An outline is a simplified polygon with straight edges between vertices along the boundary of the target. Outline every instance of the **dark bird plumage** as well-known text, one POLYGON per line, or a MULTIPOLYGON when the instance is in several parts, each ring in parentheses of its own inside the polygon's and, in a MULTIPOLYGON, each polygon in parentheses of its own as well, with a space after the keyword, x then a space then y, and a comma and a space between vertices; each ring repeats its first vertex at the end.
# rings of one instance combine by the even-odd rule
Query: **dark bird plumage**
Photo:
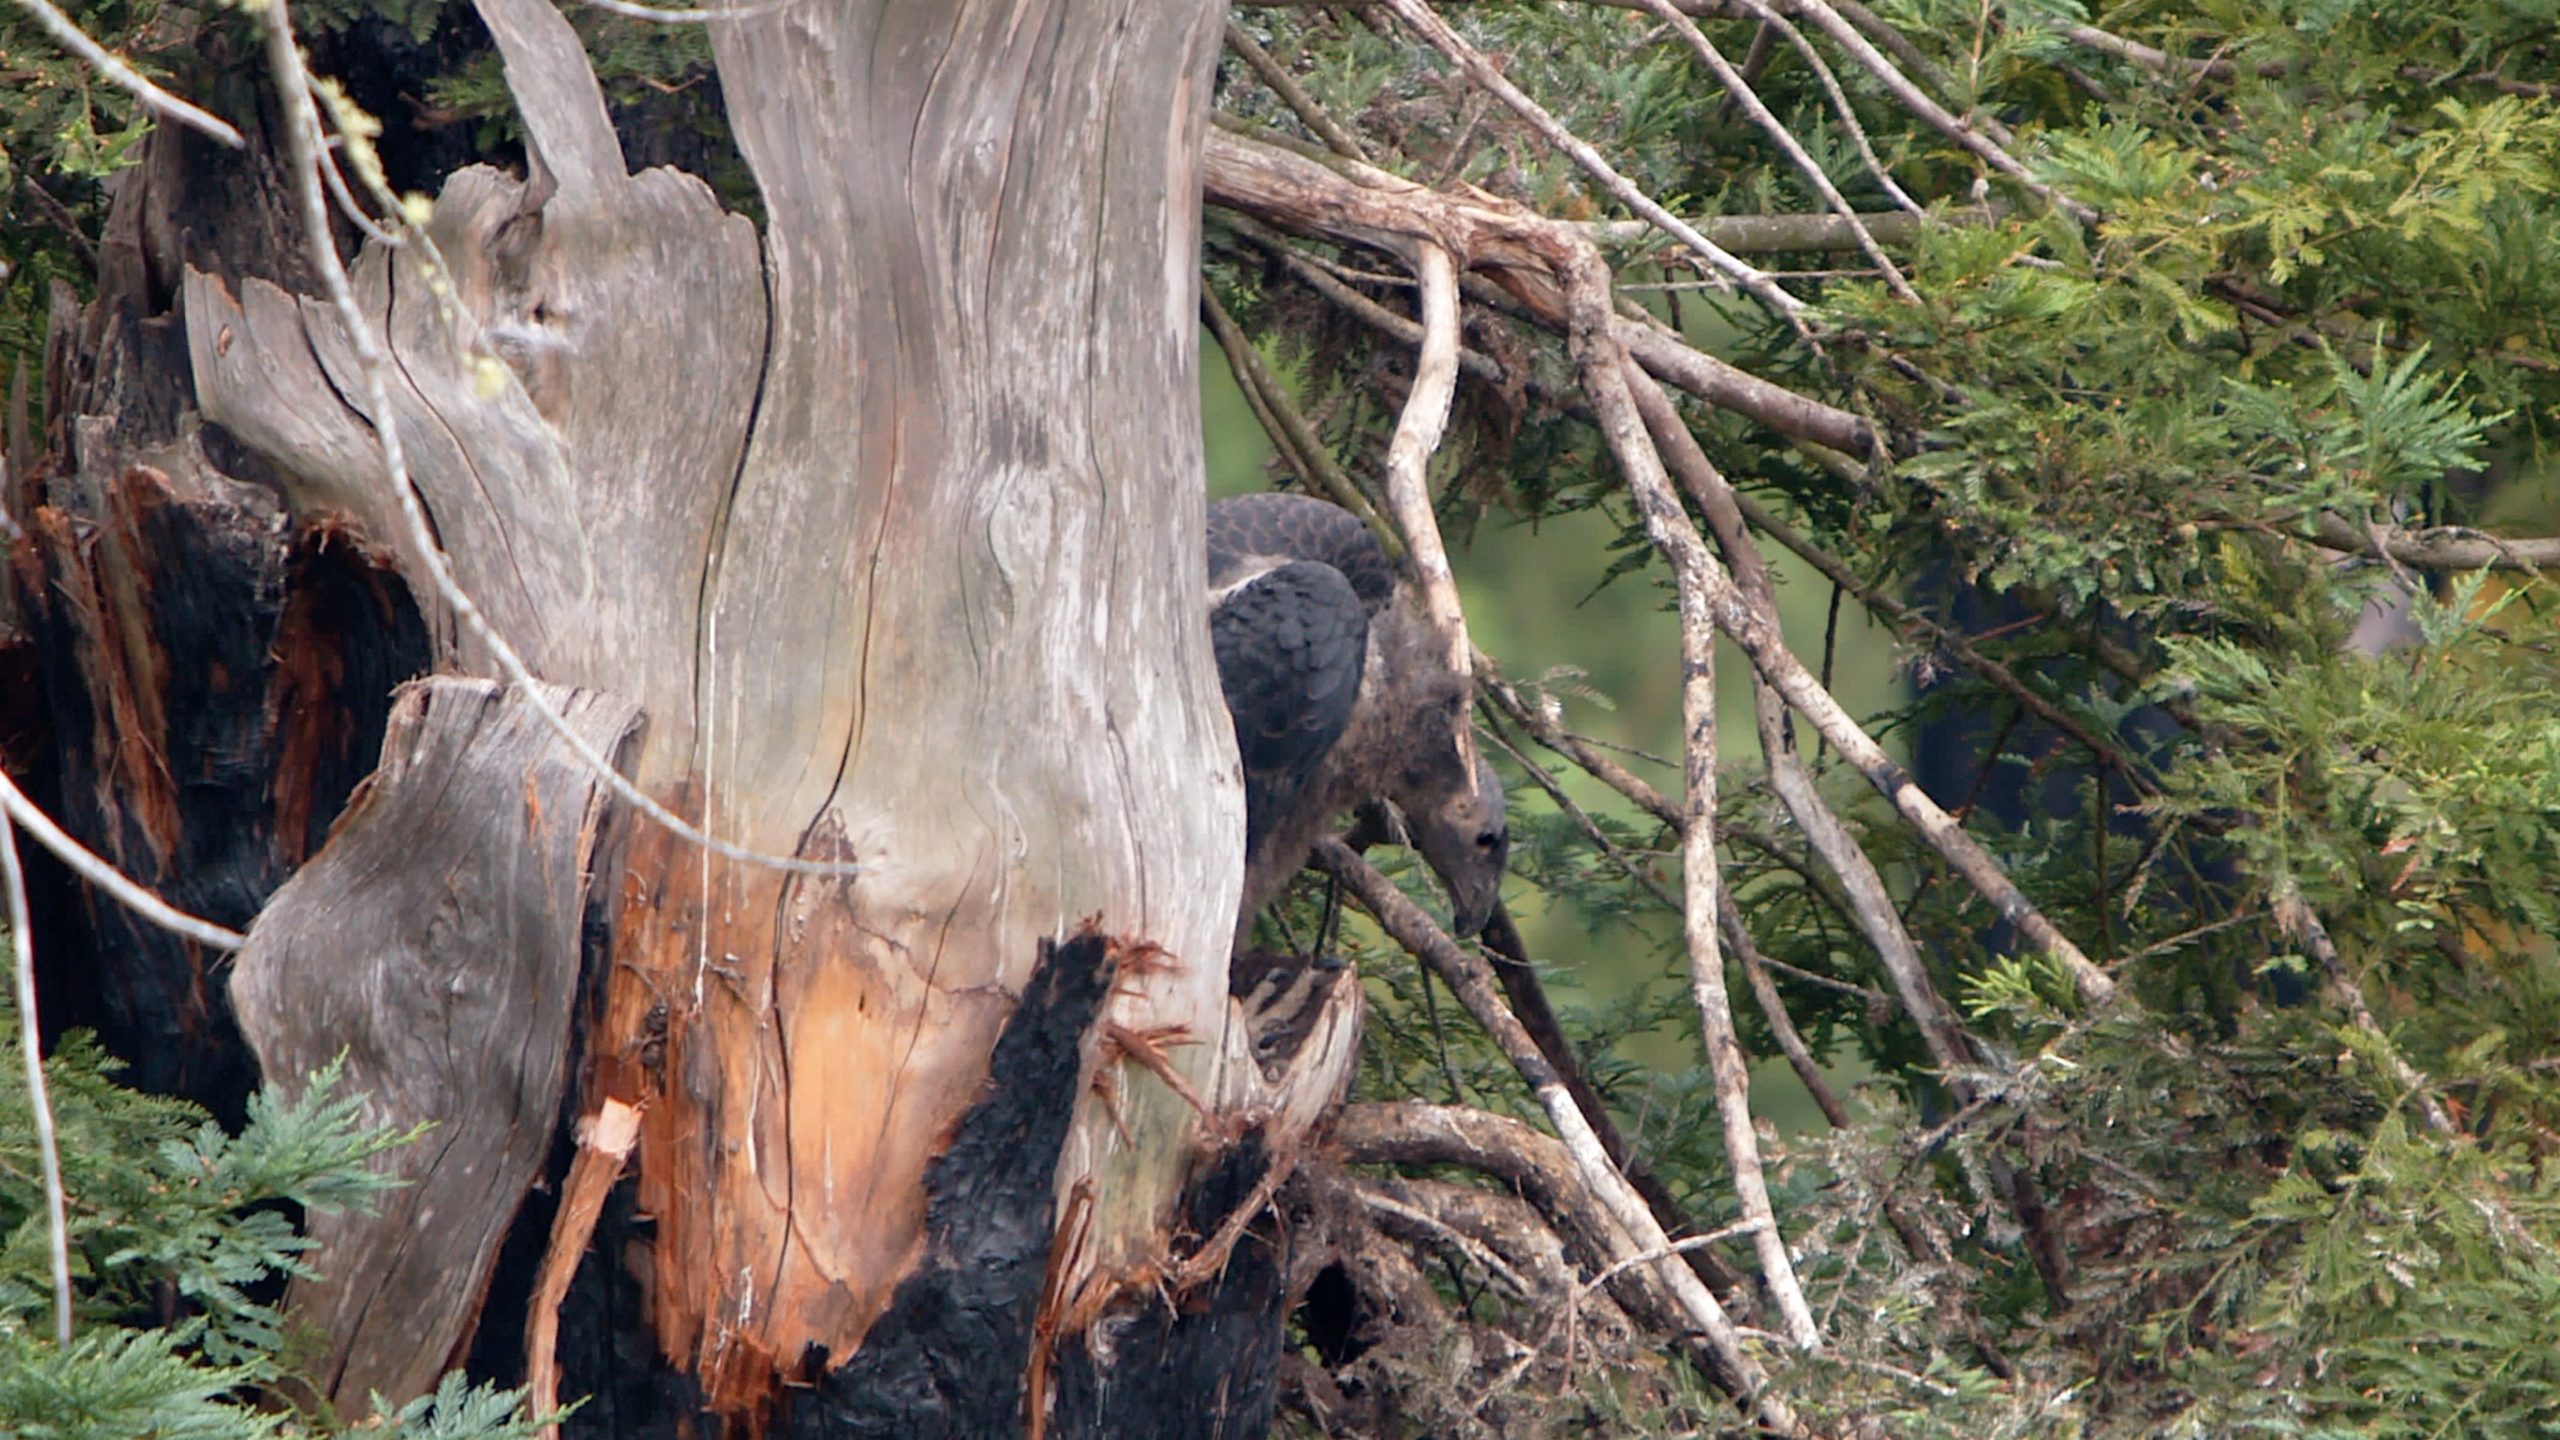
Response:
POLYGON ((1302 495, 1260 494, 1219 501, 1208 508, 1212 632, 1222 685, 1244 765, 1248 812, 1246 917, 1275 897, 1337 814, 1373 800, 1390 800, 1404 816, 1408 838, 1448 889, 1459 934, 1480 929, 1496 902, 1508 848, 1503 793, 1490 767, 1477 754, 1468 718, 1471 683, 1442 664, 1416 603, 1398 581, 1394 565, 1363 522, 1340 507, 1302 495))

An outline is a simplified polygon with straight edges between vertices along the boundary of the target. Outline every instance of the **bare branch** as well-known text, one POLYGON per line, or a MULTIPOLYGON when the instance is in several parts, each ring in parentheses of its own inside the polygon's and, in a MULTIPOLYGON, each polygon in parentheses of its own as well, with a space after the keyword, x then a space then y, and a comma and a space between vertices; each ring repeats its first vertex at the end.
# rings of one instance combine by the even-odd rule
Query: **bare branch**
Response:
POLYGON ((2403 1057, 2371 1010, 2327 928, 2289 879, 2270 903, 2280 930, 2301 935, 2320 968, 2333 1000, 2346 1012, 2354 1028, 2368 1037, 2380 1052, 2395 1081, 2410 1094, 2429 1130, 2442 1138, 2458 1133, 2454 1121, 2426 1077, 2403 1057))
MULTIPOLYGON (((1781 35, 1806 63, 1825 93, 1837 123, 1851 139, 1866 167, 1884 192, 1901 210, 1917 216, 1923 209, 1900 186, 1874 150, 1871 141, 1830 64, 1789 19, 1764 9, 1762 26, 1781 35)), ((1888 27, 1882 27, 1887 35, 1899 35, 1888 27)))
POLYGON ((1473 82, 1494 95, 1596 179, 1622 203, 1696 252, 1709 266, 1781 316, 1801 334, 1808 333, 1802 318, 1805 303, 1781 289, 1770 277, 1714 243, 1647 196, 1590 146, 1514 85, 1421 0, 1382 0, 1383 6, 1465 72, 1473 82))
POLYGON ((151 923, 185 939, 222 951, 237 951, 245 942, 245 936, 174 908, 74 839, 29 799, 4 773, 0 773, 0 815, 24 829, 75 873, 151 923))
MULTIPOLYGON (((1415 236, 1441 244, 1466 265, 1487 269, 1500 280, 1505 303, 1559 334, 1566 328, 1563 300, 1546 272, 1544 249, 1565 235, 1581 241, 1580 231, 1527 214, 1490 196, 1456 199, 1358 162, 1315 159, 1280 146, 1214 129, 1206 137, 1202 159, 1208 201, 1282 226, 1402 254, 1415 236)), ((1625 320, 1620 338, 1647 368, 1692 394, 1790 436, 1863 457, 1876 449, 1875 437, 1863 418, 1781 387, 1693 349, 1675 335, 1625 320)), ((1472 278, 1461 284, 1471 296, 1486 293, 1472 278)))
POLYGON ((1349 1192, 1382 1220, 1381 1229, 1401 1233, 1406 1239, 1463 1257, 1517 1298, 1525 1301, 1536 1296, 1532 1285, 1486 1244, 1458 1230, 1430 1211, 1377 1185, 1354 1183, 1349 1192))
POLYGON ((1727 944, 1737 956, 1754 999, 1788 1063, 1829 1124, 1836 1129, 1848 1129, 1850 1121, 1843 1105, 1787 1010, 1753 938, 1736 908, 1727 910, 1721 917, 1727 944))
MULTIPOLYGON (((2055 955, 2071 970, 2082 997, 2094 1006, 2113 1000, 2115 983, 2033 905, 1983 849, 1871 738, 1787 648, 1774 619, 1749 601, 1712 556, 1702 556, 1699 587, 1717 626, 1737 643, 1767 682, 1896 807, 1929 844, 2034 945, 2055 955)), ((1668 481, 1630 395, 1625 352, 1608 337, 1607 283, 1596 258, 1559 258, 1559 268, 1582 271, 1567 278, 1575 319, 1573 348, 1605 437, 1639 495, 1658 486, 1668 495, 1668 481)))
POLYGON ((12 955, 17 1026, 26 1084, 39 1150, 53 1288, 54 1331, 57 1346, 69 1347, 72 1337, 72 1283, 70 1273, 66 1205, 57 1135, 43 1065, 29 910, 14 828, 7 813, 0 813, 0 881, 6 885, 6 920, 12 955))
POLYGON ((235 127, 152 83, 90 37, 48 0, 17 0, 18 5, 62 46, 137 99, 148 110, 235 149, 244 148, 244 139, 235 127))
POLYGON ((1917 304, 1919 298, 1826 174, 1732 64, 1695 23, 1666 0, 1642 0, 1649 10, 1667 23, 1714 72, 1727 91, 1848 226, 1860 248, 1877 267, 1896 297, 1917 304))
MULTIPOLYGON (((2083 225, 2096 224, 2098 212, 2036 179, 2013 155, 1974 125, 1948 112, 1913 82, 1825 0, 1788 0, 1789 8, 1818 27, 1845 50, 1912 113, 2028 191, 2083 225)), ((1756 9, 1765 8, 1756 0, 1745 0, 1756 9)))
POLYGON ((706 832, 671 811, 618 772, 539 690, 539 682, 519 653, 460 586, 424 512, 423 504, 408 470, 388 388, 386 351, 358 302, 330 231, 328 201, 320 177, 321 125, 310 94, 311 80, 292 29, 286 0, 266 0, 267 60, 285 111, 286 142, 296 180, 307 255, 318 270, 354 356, 381 454, 404 525, 404 534, 440 596, 553 733, 614 794, 654 822, 692 844, 736 862, 812 876, 842 877, 860 873, 862 866, 850 862, 816 861, 754 850, 706 832))
POLYGON ((2362 528, 2333 513, 2323 512, 2316 521, 2315 543, 2330 550, 2382 560, 2430 572, 2488 569, 2537 571, 2560 566, 2560 536, 2508 539, 2465 527, 2444 527, 2412 532, 2388 526, 2362 528))
POLYGON ((1202 290, 1203 313, 1229 362, 1231 373, 1280 455, 1309 491, 1320 490, 1360 517, 1395 560, 1403 559, 1404 541, 1339 465, 1243 332, 1208 287, 1202 290))
POLYGON ((1823 1347, 1771 1209, 1750 1109, 1747 1072, 1730 1009, 1718 932, 1720 879, 1716 850, 1716 720, 1714 654, 1717 623, 1710 606, 1710 571, 1717 568, 1634 419, 1626 378, 1633 365, 1605 334, 1577 325, 1572 347, 1584 373, 1584 387, 1612 443, 1648 537, 1673 569, 1682 633, 1685 798, 1682 813, 1685 936, 1690 978, 1738 1201, 1745 1217, 1763 1226, 1754 1236, 1761 1269, 1790 1340, 1802 1350, 1823 1347), (1630 432, 1641 449, 1617 443, 1630 432))
POLYGON ((2114 738, 2102 735, 2003 664, 1980 651, 1966 636, 1945 627, 1865 581, 1838 558, 1816 546, 1751 497, 1734 490, 1731 497, 1751 529, 1776 540, 1914 642, 1944 649, 1965 667, 2013 698, 2029 713, 2088 748, 2141 792, 2156 793, 2157 785, 2114 738))
MULTIPOLYGON (((1537 1210, 1586 1273, 1597 1274, 1637 1249, 1581 1179, 1575 1161, 1561 1142, 1517 1119, 1467 1107, 1408 1101, 1349 1103, 1336 1112, 1328 1140, 1345 1162, 1370 1165, 1457 1166, 1491 1176, 1537 1210)), ((1689 1326, 1653 1267, 1622 1271, 1609 1287, 1613 1298, 1638 1323, 1677 1334, 1689 1326)), ((1686 1254, 1721 1266, 1710 1249, 1690 1249, 1686 1254)))
POLYGON ((1340 125, 1242 26, 1229 18, 1224 33, 1226 46, 1242 57, 1260 80, 1336 153, 1360 161, 1368 158, 1358 139, 1340 125))
POLYGON ((1413 569, 1419 578, 1425 611, 1449 672, 1463 678, 1470 673, 1471 650, 1455 583, 1433 511, 1427 477, 1428 460, 1440 443, 1453 402, 1458 365, 1458 297, 1455 265, 1447 249, 1426 241, 1415 244, 1412 261, 1420 286, 1422 333, 1414 377, 1386 453, 1387 503, 1405 537, 1413 569))
POLYGON ((1504 1004, 1486 964, 1457 945, 1389 881, 1337 839, 1326 836, 1314 850, 1313 863, 1339 878, 1389 935, 1439 973, 1525 1079, 1560 1136, 1582 1182, 1640 1249, 1662 1249, 1667 1259, 1655 1268, 1739 1395, 1769 1429, 1788 1435, 1801 1433, 1793 1408, 1771 1390, 1765 1372, 1745 1350, 1729 1315, 1688 1266, 1669 1261, 1669 1238, 1621 1173, 1611 1163, 1560 1078, 1504 1004))

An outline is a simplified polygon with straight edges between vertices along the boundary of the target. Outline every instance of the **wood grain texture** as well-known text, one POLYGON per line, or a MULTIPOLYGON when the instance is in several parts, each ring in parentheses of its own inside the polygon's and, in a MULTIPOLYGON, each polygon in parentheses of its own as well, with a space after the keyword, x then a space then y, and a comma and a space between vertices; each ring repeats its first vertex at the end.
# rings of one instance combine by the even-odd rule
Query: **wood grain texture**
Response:
MULTIPOLYGON (((1216 16, 1198 0, 926 5, 872 2, 779 11, 712 30, 736 134, 764 197, 773 333, 758 418, 704 602, 703 778, 713 825, 743 835, 806 836, 872 867, 856 886, 776 885, 763 876, 715 873, 701 902, 711 914, 775 916, 769 936, 738 926, 708 985, 698 943, 670 935, 654 993, 703 996, 699 1023, 668 1046, 685 1099, 657 1110, 666 1143, 644 1149, 644 1193, 662 1228, 661 1260, 692 1282, 658 1288, 669 1333, 698 1332, 707 1371, 790 1356, 814 1337, 842 1356, 918 1245, 923 1167, 986 1076, 986 1057, 1040 941, 1092 919, 1104 934, 1161 946, 1167 962, 1126 971, 1111 1019, 1189 1037, 1172 1055, 1204 1093, 1225 1054, 1224 906, 1235 903, 1242 805, 1203 626, 1196 354, 1198 157, 1216 16)), ((1072 1248, 1083 1277, 1131 1276, 1161 1261, 1195 1117, 1156 1079, 1125 1065, 1067 1138, 1058 1192, 1091 1191, 1072 1248)))
MULTIPOLYGON (((1231 1021, 1224 968, 1241 867, 1242 793, 1205 636, 1196 342, 1199 159, 1218 16, 1208 0, 797 6, 710 27, 734 127, 769 218, 763 237, 672 171, 628 175, 574 34, 546 0, 479 0, 528 123, 530 174, 465 169, 443 187, 431 229, 453 272, 449 303, 409 258, 368 247, 354 266, 359 296, 395 353, 391 417, 361 414, 353 353, 332 312, 261 282, 184 277, 187 338, 206 415, 278 468, 296 509, 343 511, 374 536, 396 534, 370 428, 391 419, 461 583, 547 680, 628 697, 650 718, 632 773, 656 795, 746 846, 864 863, 860 880, 805 882, 717 862, 653 829, 634 830, 625 858, 589 1091, 644 1107, 638 1196, 656 1223, 654 1313, 665 1353, 700 1372, 716 1408, 750 1414, 814 1357, 842 1364, 927 1248, 925 1170, 987 1085, 989 1057, 1044 941, 1090 927, 1156 959, 1124 968, 1105 1018, 1161 1043, 1194 1094, 1228 1095, 1225 1067, 1250 1053, 1231 1021)), ((1083 1301, 1162 1272, 1199 1118, 1169 1084, 1092 1048, 1054 1182, 1077 1200, 1069 1281, 1083 1301)), ((437 635, 449 668, 485 674, 487 658, 439 612, 437 635)))
MULTIPOLYGON (((410 1395, 431 1388, 469 1332, 499 1243, 554 1136, 568 1069, 583 913, 605 794, 518 694, 484 681, 438 677, 403 688, 384 742, 382 763, 316 858, 287 881, 253 925, 231 981, 234 1004, 271 1080, 287 1089, 344 1051, 347 1092, 366 1094, 366 1122, 404 1128, 432 1121, 428 1135, 378 1162, 410 1183, 386 1194, 374 1215, 311 1215, 320 1279, 295 1282, 291 1305, 330 1345, 313 1372, 337 1396, 410 1395)), ((639 718, 628 700, 558 689, 550 696, 599 750, 615 754, 639 718)))

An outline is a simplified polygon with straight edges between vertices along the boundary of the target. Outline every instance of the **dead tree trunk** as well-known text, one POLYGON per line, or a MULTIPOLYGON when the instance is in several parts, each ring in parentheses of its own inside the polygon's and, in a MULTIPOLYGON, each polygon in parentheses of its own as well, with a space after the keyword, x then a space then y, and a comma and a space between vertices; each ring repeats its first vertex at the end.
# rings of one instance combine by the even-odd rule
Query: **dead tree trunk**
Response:
MULTIPOLYGON (((621 1101, 643 1111, 636 1175, 577 1291, 617 1338, 564 1347, 567 1392, 602 1390, 595 1433, 676 1433, 690 1415, 629 1413, 675 1394, 742 1425, 811 1434, 1254 1434, 1267 1420, 1280 1291, 1269 1251, 1240 1229, 1340 1075, 1340 1046, 1273 1082, 1233 1026, 1224 966, 1241 874, 1241 791, 1205 638, 1196 340, 1199 157, 1218 8, 1201 0, 1120 0, 1080 7, 880 0, 779 8, 711 29, 735 130, 768 212, 763 236, 677 172, 629 174, 575 36, 545 0, 479 0, 527 124, 530 174, 465 169, 445 184, 429 228, 450 275, 372 244, 353 263, 360 308, 390 349, 388 414, 369 413, 363 349, 300 275, 176 261, 124 295, 175 393, 162 431, 198 494, 244 497, 220 525, 256 562, 222 584, 267 606, 234 629, 272 643, 298 591, 270 572, 341 533, 413 581, 411 621, 449 675, 493 677, 490 651, 434 590, 396 515, 378 433, 393 425, 455 577, 596 743, 664 804, 749 848, 862 865, 848 880, 724 860, 644 820, 617 821, 517 695, 441 678, 390 715, 347 663, 308 683, 256 670, 266 726, 290 738, 323 713, 336 746, 390 730, 375 788, 256 921, 231 990, 267 1074, 287 1080, 345 1047, 380 1119, 442 1121, 436 1148, 400 1160, 420 1186, 378 1220, 339 1225, 299 1306, 329 1326, 334 1395, 413 1394, 526 1288, 504 1234, 563 1118, 621 1101), (634 1379, 629 1323, 678 1383, 634 1379)), ((65 696, 91 695, 93 836, 187 810, 162 718, 173 687, 129 658, 177 623, 145 603, 196 564, 182 545, 121 580, 74 531, 151 505, 170 483, 81 431, 19 562, 21 593, 53 605, 65 696)), ((96 387, 59 393, 56 411, 110 439, 134 417, 82 405, 96 387)), ((284 739, 253 756, 267 777, 308 776, 312 743, 284 739)), ((95 317, 63 342, 100 354, 95 317)))

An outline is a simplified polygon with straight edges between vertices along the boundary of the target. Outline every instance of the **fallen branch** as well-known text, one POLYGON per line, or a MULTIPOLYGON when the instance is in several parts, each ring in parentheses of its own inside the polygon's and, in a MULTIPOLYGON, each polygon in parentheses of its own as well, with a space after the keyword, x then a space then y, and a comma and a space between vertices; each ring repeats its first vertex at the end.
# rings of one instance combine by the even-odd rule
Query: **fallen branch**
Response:
MULTIPOLYGON (((639 1109, 609 1097, 597 1114, 580 1121, 576 1155, 561 1189, 561 1198, 529 1309, 527 1340, 527 1413, 546 1418, 558 1410, 558 1373, 556 1347, 559 1308, 582 1261, 607 1198, 638 1139, 639 1109)), ((546 1420, 539 1432, 540 1440, 558 1440, 559 1426, 546 1420)))

